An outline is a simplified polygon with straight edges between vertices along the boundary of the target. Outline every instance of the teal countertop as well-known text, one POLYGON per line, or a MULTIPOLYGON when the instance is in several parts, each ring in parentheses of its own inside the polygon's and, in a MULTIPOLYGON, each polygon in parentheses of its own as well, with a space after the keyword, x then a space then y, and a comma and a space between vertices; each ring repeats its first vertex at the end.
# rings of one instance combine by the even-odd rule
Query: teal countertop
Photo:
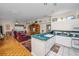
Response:
MULTIPOLYGON (((49 33, 45 33, 45 34, 35 34, 35 35, 32 35, 33 38, 36 38, 45 41, 51 38, 51 37, 46 37, 46 36, 43 36, 49 33)), ((52 37, 53 37, 53 36, 52 37)))
MULTIPOLYGON (((49 38, 56 36, 56 35, 66 37, 74 37, 71 33, 75 33, 73 34, 78 33, 79 33, 79 31, 71 31, 59 30, 53 30, 53 31, 41 34, 36 34, 31 36, 34 38, 36 38, 40 40, 47 41, 45 40, 51 39, 49 38), (62 32, 60 34, 54 33, 56 32, 62 32), (50 37, 46 36, 44 36, 48 34, 51 34, 49 35, 50 37), (69 33, 69 35, 66 34, 69 33), (51 35, 53 35, 52 37, 51 35), (65 32, 67 33, 64 33, 65 32)), ((77 34, 74 36, 78 38, 79 38, 79 34, 77 34)))

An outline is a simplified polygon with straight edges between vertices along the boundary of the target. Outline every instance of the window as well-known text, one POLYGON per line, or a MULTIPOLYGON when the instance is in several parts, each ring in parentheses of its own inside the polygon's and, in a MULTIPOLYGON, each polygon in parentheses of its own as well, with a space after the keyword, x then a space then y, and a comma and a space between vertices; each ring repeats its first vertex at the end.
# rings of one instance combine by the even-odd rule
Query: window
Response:
POLYGON ((67 16, 66 18, 67 20, 71 20, 76 19, 76 17, 72 15, 71 16, 67 16))
POLYGON ((18 31, 24 31, 24 25, 15 25, 15 30, 18 31))

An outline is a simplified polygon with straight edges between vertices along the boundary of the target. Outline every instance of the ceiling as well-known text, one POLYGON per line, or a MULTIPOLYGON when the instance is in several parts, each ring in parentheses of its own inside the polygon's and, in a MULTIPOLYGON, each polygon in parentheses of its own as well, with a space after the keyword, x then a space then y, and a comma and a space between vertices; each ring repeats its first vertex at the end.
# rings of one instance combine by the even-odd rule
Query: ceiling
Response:
POLYGON ((77 3, 56 3, 58 4, 54 3, 0 3, 0 20, 26 20, 40 18, 42 17, 51 15, 53 13, 65 10, 73 10, 79 8, 79 4, 77 3))

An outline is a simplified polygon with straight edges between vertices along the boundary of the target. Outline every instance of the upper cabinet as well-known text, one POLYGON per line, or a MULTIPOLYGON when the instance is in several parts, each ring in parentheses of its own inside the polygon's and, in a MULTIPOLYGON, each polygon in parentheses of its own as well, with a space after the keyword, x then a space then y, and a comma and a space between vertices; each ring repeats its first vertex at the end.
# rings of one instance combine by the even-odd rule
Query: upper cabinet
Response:
POLYGON ((52 22, 51 25, 51 30, 70 30, 79 31, 79 20, 72 20, 68 21, 64 21, 52 22))
POLYGON ((69 30, 79 31, 79 19, 77 17, 76 12, 68 12, 58 15, 53 15, 51 18, 51 30, 68 30, 71 31, 69 30))
POLYGON ((57 21, 59 22, 55 22, 51 23, 51 30, 71 30, 72 29, 71 25, 72 27, 72 23, 65 21, 57 21))

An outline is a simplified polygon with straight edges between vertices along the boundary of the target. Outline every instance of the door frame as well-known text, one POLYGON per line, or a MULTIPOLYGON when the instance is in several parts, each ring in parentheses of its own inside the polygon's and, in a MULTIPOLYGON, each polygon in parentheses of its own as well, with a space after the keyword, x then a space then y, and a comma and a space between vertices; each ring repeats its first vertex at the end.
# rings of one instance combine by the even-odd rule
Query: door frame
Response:
POLYGON ((1 34, 3 34, 3 27, 4 26, 0 25, 1 29, 1 34))

